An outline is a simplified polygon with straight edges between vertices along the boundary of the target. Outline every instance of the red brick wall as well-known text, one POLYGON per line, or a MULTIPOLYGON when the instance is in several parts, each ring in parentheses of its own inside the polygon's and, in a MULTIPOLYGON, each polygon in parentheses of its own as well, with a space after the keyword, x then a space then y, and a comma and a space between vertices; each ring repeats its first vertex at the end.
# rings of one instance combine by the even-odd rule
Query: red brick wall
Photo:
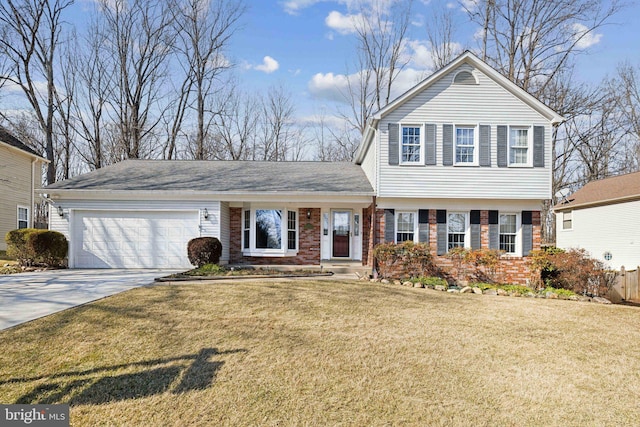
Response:
MULTIPOLYGON (((530 279, 530 272, 526 264, 527 257, 503 257, 500 262, 499 266, 496 270, 496 275, 495 280, 504 283, 527 284, 530 279)), ((437 235, 436 210, 429 210, 429 245, 436 267, 449 274, 453 277, 457 277, 459 274, 452 260, 445 256, 437 256, 437 235)), ((541 246, 541 218, 540 211, 534 211, 532 215, 533 231, 533 250, 539 250, 541 246)), ((481 210, 481 248, 488 248, 489 243, 488 218, 488 210, 481 210)), ((376 217, 378 222, 378 238, 377 242, 380 243, 384 241, 384 210, 378 209, 376 217)), ((370 266, 373 258, 372 257, 367 258, 370 266)))
POLYGON ((243 256, 242 251, 242 208, 230 208, 230 264, 280 265, 319 265, 321 256, 320 252, 321 220, 321 211, 317 208, 298 208, 298 252, 297 256, 277 257, 259 257, 243 256), (307 219, 307 210, 311 211, 311 218, 307 219))

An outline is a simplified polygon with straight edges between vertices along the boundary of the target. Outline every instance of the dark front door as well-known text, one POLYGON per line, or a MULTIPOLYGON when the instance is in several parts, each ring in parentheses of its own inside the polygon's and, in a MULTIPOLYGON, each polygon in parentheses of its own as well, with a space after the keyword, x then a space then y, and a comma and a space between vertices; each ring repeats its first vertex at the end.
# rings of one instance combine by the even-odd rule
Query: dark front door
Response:
POLYGON ((333 242, 332 240, 332 257, 337 257, 348 258, 350 255, 350 235, 351 211, 333 211, 332 214, 333 242))

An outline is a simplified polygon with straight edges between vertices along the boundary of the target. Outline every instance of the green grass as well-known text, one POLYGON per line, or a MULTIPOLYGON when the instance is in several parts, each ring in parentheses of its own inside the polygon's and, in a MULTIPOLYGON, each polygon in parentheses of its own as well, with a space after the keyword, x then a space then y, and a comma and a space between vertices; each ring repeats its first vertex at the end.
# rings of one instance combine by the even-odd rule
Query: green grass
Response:
POLYGON ((155 426, 248 425, 272 426, 325 425, 560 426, 635 425, 640 417, 640 333, 638 308, 566 301, 449 294, 436 291, 360 282, 272 280, 153 286, 140 288, 0 332, 0 403, 71 403, 71 425, 155 426))
POLYGON ((318 270, 301 269, 289 270, 284 270, 275 268, 246 266, 229 266, 214 264, 206 264, 202 266, 182 273, 169 276, 171 278, 177 278, 200 277, 204 276, 211 277, 217 277, 221 276, 230 277, 259 276, 312 275, 322 273, 318 270))

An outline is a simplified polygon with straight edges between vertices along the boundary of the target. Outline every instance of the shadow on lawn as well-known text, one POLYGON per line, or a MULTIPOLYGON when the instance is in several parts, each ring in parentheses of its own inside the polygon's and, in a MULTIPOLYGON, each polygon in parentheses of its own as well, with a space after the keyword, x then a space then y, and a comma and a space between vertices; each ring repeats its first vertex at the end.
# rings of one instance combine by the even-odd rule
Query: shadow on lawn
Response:
POLYGON ((33 390, 17 399, 16 404, 50 404, 54 403, 85 404, 103 404, 115 401, 142 398, 170 391, 175 394, 205 389, 212 385, 219 370, 223 365, 224 361, 210 361, 210 357, 247 351, 243 349, 231 350, 221 352, 214 348, 204 348, 195 354, 103 367, 81 371, 68 371, 49 376, 26 378, 15 378, 0 382, 0 384, 46 380, 43 384, 36 386, 33 390), (149 368, 138 372, 115 375, 100 375, 114 370, 142 367, 149 368), (85 377, 68 382, 63 380, 70 377, 85 377), (177 363, 191 361, 187 366, 183 364, 175 365, 177 363), (174 364, 171 366, 156 366, 164 364, 174 364), (178 384, 172 385, 179 380, 178 384))

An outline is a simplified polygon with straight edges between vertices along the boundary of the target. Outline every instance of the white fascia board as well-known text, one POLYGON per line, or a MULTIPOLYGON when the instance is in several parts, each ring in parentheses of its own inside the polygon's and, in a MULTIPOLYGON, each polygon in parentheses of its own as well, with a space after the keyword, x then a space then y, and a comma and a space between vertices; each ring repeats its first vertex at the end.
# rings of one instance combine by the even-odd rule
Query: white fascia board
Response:
POLYGON ((401 95, 372 116, 377 120, 381 120, 386 115, 422 91, 430 86, 451 70, 465 62, 477 68, 491 78, 508 91, 547 118, 554 125, 558 125, 564 122, 566 119, 558 114, 536 98, 503 76, 496 70, 481 60, 471 52, 466 51, 443 68, 436 72, 426 79, 401 95))
POLYGON ((361 165, 368 150, 375 136, 375 132, 378 126, 379 120, 375 118, 368 124, 359 146, 354 157, 354 163, 361 165))
POLYGON ((598 201, 594 201, 583 203, 577 204, 557 205, 552 208, 554 212, 558 212, 569 211, 576 209, 581 209, 597 207, 616 204, 631 202, 640 200, 640 195, 633 195, 629 196, 607 199, 603 199, 598 201))
POLYGON ((206 200, 252 202, 272 202, 276 201, 295 202, 337 202, 341 201, 357 203, 370 203, 374 192, 355 192, 346 194, 331 192, 263 192, 257 193, 235 192, 207 192, 185 191, 139 191, 87 190, 65 190, 61 189, 49 190, 45 189, 36 189, 39 194, 47 194, 50 199, 81 200, 206 200))
POLYGON ((0 145, 9 149, 12 151, 16 152, 34 159, 46 164, 50 163, 50 161, 45 158, 26 151, 12 145, 4 142, 0 140, 0 145))

